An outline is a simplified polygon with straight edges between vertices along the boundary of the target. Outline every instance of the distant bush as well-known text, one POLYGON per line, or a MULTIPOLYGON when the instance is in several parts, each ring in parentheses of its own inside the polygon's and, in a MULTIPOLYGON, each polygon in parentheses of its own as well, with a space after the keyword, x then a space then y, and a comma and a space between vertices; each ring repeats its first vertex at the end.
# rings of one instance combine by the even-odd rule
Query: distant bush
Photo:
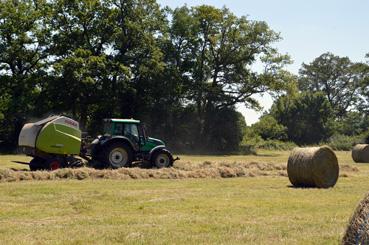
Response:
POLYGON ((240 147, 242 150, 242 147, 246 147, 246 146, 252 149, 257 149, 278 150, 290 150, 297 146, 296 145, 295 143, 286 141, 274 140, 268 139, 270 140, 264 140, 261 136, 253 134, 245 134, 245 137, 244 137, 240 147))
POLYGON ((259 143, 259 144, 255 147, 259 149, 276 150, 291 150, 297 146, 295 143, 291 142, 287 142, 276 140, 264 140, 264 141, 259 143))
POLYGON ((256 150, 254 146, 252 145, 240 145, 239 148, 239 152, 237 153, 244 155, 256 155, 256 150))
POLYGON ((264 140, 286 140, 287 138, 287 128, 280 124, 278 124, 277 120, 273 117, 269 115, 263 115, 258 122, 251 126, 251 130, 253 130, 256 135, 260 135, 264 140))
POLYGON ((367 133, 364 133, 359 135, 353 136, 349 136, 340 134, 336 134, 330 137, 327 143, 332 149, 337 150, 347 150, 347 151, 351 150, 354 145, 361 143, 365 143, 367 137, 367 133))

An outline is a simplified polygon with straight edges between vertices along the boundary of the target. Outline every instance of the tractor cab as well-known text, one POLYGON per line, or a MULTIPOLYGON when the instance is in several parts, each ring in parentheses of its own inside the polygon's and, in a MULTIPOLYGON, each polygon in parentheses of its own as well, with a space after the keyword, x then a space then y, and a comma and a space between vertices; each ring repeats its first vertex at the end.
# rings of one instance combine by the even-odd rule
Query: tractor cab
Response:
POLYGON ((139 120, 129 119, 105 119, 104 122, 104 135, 112 137, 117 136, 124 136, 128 138, 134 143, 140 146, 145 144, 145 143, 147 139, 143 125, 141 124, 139 120))
POLYGON ((153 148, 157 146, 161 145, 165 146, 164 142, 158 139, 152 138, 147 136, 145 128, 143 124, 139 120, 131 119, 104 119, 104 136, 111 137, 117 137, 121 136, 126 137, 130 140, 139 151, 144 152, 148 152, 153 148))

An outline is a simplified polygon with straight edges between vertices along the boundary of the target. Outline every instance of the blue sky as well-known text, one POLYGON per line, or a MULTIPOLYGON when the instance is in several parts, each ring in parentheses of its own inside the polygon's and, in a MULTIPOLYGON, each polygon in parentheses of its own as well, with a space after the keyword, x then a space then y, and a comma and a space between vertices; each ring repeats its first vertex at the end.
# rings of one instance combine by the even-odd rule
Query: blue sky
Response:
MULTIPOLYGON (((323 53, 328 51, 341 56, 347 56, 353 61, 364 61, 365 54, 369 52, 369 1, 365 0, 312 0, 308 1, 296 0, 265 0, 251 1, 247 0, 239 1, 231 1, 209 0, 204 1, 184 0, 156 0, 163 6, 169 6, 173 8, 184 5, 193 6, 204 4, 212 5, 220 8, 226 6, 238 16, 248 16, 249 19, 266 21, 273 30, 281 33, 283 40, 275 45, 281 53, 288 53, 295 62, 286 68, 292 72, 297 74, 302 63, 309 63, 315 58, 323 53)), ((244 115, 248 125, 256 122, 261 113, 246 109, 241 105, 237 107, 244 115)), ((271 106, 272 102, 271 98, 266 95, 258 98, 266 111, 271 106)))

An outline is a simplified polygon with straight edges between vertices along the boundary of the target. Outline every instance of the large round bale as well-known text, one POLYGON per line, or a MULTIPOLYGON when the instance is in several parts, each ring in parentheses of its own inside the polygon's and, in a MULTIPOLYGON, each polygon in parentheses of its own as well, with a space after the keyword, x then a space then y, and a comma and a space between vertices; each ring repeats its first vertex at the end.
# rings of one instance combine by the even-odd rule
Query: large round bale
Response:
POLYGON ((344 236, 342 242, 342 244, 369 244, 369 192, 366 196, 359 204, 350 220, 344 236))
POLYGON ((369 145, 367 144, 358 144, 354 146, 352 150, 352 157, 355 162, 368 163, 369 163, 369 145))
POLYGON ((336 184, 339 174, 339 170, 338 161, 336 156, 332 149, 327 146, 321 147, 295 148, 290 155, 288 160, 287 171, 289 179, 292 184, 297 187, 309 187, 328 188, 333 186, 336 184))

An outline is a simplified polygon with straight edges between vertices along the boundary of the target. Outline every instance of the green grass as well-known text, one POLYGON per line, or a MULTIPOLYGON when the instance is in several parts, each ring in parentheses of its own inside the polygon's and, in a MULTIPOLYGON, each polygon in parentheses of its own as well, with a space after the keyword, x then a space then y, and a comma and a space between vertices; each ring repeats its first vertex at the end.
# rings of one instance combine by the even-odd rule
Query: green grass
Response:
MULTIPOLYGON (((287 177, 268 177, 216 179, 150 180, 89 180, 29 181, 10 183, 0 183, 0 239, 2 244, 115 244, 121 243, 144 244, 246 244, 337 244, 343 235, 346 225, 358 202, 369 189, 368 166, 361 164, 354 164, 348 152, 337 152, 340 164, 355 165, 361 172, 340 179, 335 187, 330 189, 305 189, 291 188, 287 177)), ((288 152, 271 152, 265 151, 259 156, 181 156, 183 161, 201 162, 206 161, 252 161, 285 163, 288 157, 288 152)), ((0 156, 0 168, 14 167, 12 160, 27 159, 19 156, 0 156)))

